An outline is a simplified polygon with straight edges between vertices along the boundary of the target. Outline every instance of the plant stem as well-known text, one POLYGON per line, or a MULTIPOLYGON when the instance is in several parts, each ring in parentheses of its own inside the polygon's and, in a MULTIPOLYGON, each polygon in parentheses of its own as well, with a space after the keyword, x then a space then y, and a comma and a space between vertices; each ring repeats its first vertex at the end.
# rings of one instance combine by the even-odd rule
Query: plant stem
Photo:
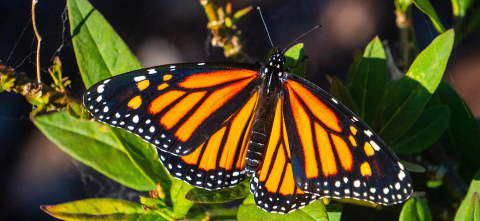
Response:
POLYGON ((35 34, 38 41, 37 45, 36 58, 36 63, 37 81, 39 83, 41 83, 40 66, 40 53, 41 41, 42 39, 38 32, 36 25, 35 12, 35 7, 38 2, 38 0, 32 0, 32 22, 35 34))

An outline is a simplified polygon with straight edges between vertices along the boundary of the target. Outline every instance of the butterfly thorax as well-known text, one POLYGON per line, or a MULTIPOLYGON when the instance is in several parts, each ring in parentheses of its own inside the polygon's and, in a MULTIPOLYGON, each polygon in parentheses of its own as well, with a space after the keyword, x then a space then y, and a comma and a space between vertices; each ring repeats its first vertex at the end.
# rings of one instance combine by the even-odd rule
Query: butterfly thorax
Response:
POLYGON ((261 164, 262 163, 265 151, 268 144, 270 134, 268 132, 272 129, 276 106, 278 100, 282 95, 281 85, 286 81, 287 74, 284 68, 285 59, 283 53, 278 49, 276 49, 274 54, 270 56, 268 64, 261 68, 259 75, 262 79, 262 84, 257 87, 257 92, 259 95, 259 101, 256 113, 246 157, 246 170, 248 174, 254 173, 261 164))

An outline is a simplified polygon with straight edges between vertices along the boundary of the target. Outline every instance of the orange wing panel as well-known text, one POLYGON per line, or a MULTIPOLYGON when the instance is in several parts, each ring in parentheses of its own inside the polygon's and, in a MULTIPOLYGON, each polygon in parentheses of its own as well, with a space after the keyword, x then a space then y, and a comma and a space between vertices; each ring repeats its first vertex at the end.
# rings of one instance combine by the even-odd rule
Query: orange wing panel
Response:
POLYGON ((284 195, 292 195, 295 193, 295 189, 297 189, 297 194, 304 194, 302 193, 304 192, 297 188, 296 187, 294 180, 293 174, 292 167, 290 163, 288 163, 286 168, 285 175, 283 179, 283 181, 281 185, 280 190, 279 192, 284 195))
POLYGON ((184 156, 181 157, 183 161, 184 161, 188 164, 192 165, 196 165, 198 163, 200 156, 201 152, 202 153, 205 143, 202 143, 194 152, 188 155, 184 156))
POLYGON ((334 144, 342 166, 345 171, 351 171, 351 170, 353 166, 353 159, 352 154, 348 146, 344 140, 338 136, 333 134, 331 134, 332 140, 334 144))
POLYGON ((196 74, 188 77, 182 82, 178 84, 181 87, 188 89, 196 89, 210 87, 238 80, 248 78, 252 78, 257 76, 257 71, 249 70, 225 70, 223 71, 217 71, 213 72, 196 74))
POLYGON ((133 109, 136 109, 141 106, 142 102, 142 99, 140 95, 137 95, 128 102, 127 106, 133 109))
POLYGON ((329 109, 326 105, 307 89, 298 83, 294 81, 287 81, 286 86, 288 87, 290 95, 293 95, 290 90, 294 90, 298 94, 303 96, 300 96, 302 100, 313 114, 317 118, 323 123, 330 128, 338 132, 343 132, 339 124, 339 120, 333 111, 329 109))
MULTIPOLYGON (((268 175, 268 179, 266 181, 265 186, 269 192, 277 192, 279 184, 279 183, 283 182, 282 181, 283 170, 286 163, 286 159, 285 154, 283 150, 283 146, 282 143, 279 147, 279 151, 277 153, 274 157, 274 164, 271 171, 269 172, 268 173, 270 165, 264 164, 262 168, 261 179, 262 177, 266 178, 266 175, 268 175)), ((265 181, 264 180, 260 179, 261 181, 265 181)), ((272 148, 270 149, 274 149, 276 148, 272 148)))
POLYGON ((235 166, 233 161, 235 160, 235 156, 237 152, 238 144, 241 143, 240 154, 243 155, 246 150, 248 146, 246 142, 242 139, 243 131, 245 131, 245 127, 247 127, 247 135, 250 131, 249 124, 252 120, 250 117, 255 110, 257 105, 258 97, 257 93, 255 92, 247 103, 237 114, 232 121, 226 143, 221 156, 220 161, 220 165, 224 167, 227 170, 231 170, 235 166))
POLYGON ((335 158, 329 138, 326 130, 317 123, 313 124, 315 125, 316 139, 319 151, 320 158, 323 174, 327 177, 331 175, 336 175, 337 173, 337 168, 335 158))
POLYGON ((176 125, 206 94, 206 91, 201 91, 199 92, 195 92, 188 95, 179 102, 174 106, 166 113, 161 117, 160 122, 166 129, 170 129, 176 125))
POLYGON ((272 160, 276 160, 275 159, 274 153, 280 141, 281 135, 281 117, 282 99, 280 99, 277 103, 274 120, 270 136, 269 143, 268 143, 263 163, 261 176, 259 177, 261 181, 265 180, 268 174, 268 170, 271 164, 272 164, 272 160))
POLYGON ((143 91, 144 89, 148 88, 150 84, 149 80, 144 80, 142 81, 137 83, 137 88, 138 86, 139 91, 143 91))
POLYGON ((226 129, 226 127, 223 127, 213 135, 209 139, 199 165, 199 168, 207 171, 216 169, 217 157, 226 129))
POLYGON ((291 88, 289 88, 290 100, 291 106, 296 108, 292 108, 294 119, 297 126, 298 134, 300 138, 305 158, 305 172, 307 178, 313 178, 318 177, 318 169, 316 156, 313 145, 313 141, 311 123, 310 119, 302 104, 299 101, 297 96, 293 92, 291 88))
POLYGON ((184 142, 188 140, 188 139, 200 124, 209 116, 221 107, 226 103, 232 98, 242 91, 251 81, 251 79, 246 79, 231 84, 213 92, 192 115, 188 118, 186 122, 181 125, 179 129, 175 132, 175 136, 181 141, 184 142))
POLYGON ((172 90, 155 98, 150 104, 148 110, 149 113, 153 115, 157 114, 162 111, 166 107, 178 99, 186 93, 185 91, 172 90))

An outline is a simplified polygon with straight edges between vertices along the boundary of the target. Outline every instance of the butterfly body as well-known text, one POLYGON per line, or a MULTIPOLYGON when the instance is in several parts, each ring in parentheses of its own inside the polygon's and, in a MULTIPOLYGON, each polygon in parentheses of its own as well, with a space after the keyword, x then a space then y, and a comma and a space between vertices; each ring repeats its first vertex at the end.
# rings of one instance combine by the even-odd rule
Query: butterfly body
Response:
POLYGON ((269 60, 269 63, 264 67, 260 68, 258 75, 262 82, 258 87, 257 91, 259 94, 259 104, 256 112, 246 157, 246 165, 245 169, 248 175, 254 173, 263 159, 266 147, 268 143, 270 135, 268 132, 272 129, 277 100, 281 98, 283 91, 281 89, 283 83, 286 78, 287 73, 283 71, 284 60, 283 56, 278 57, 275 55, 280 54, 278 48, 276 52, 269 60))
POLYGON ((254 196, 257 206, 269 212, 288 213, 300 208, 317 199, 326 197, 359 199, 378 204, 390 205, 405 201, 412 193, 411 178, 397 157, 377 135, 353 113, 323 90, 303 78, 287 73, 284 67, 285 59, 283 53, 276 49, 266 66, 235 63, 227 64, 199 63, 168 65, 135 71, 104 80, 91 87, 84 96, 84 105, 95 118, 110 125, 122 128, 139 136, 156 147, 160 160, 172 176, 194 186, 212 190, 235 186, 247 176, 252 176, 250 189, 254 196))

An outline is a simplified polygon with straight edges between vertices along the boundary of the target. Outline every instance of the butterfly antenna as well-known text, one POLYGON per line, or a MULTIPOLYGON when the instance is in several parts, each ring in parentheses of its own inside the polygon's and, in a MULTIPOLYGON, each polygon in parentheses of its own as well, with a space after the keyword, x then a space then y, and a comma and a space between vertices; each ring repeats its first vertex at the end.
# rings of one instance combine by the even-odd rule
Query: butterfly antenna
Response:
POLYGON ((282 54, 293 44, 299 40, 301 38, 315 30, 319 28, 323 28, 322 27, 321 25, 318 25, 316 26, 310 30, 303 34, 293 41, 286 47, 284 49, 282 52, 282 54))
POLYGON ((258 10, 260 15, 265 28, 269 39, 272 46, 273 49, 274 47, 274 45, 272 41, 267 27, 261 11, 260 6, 258 6, 257 9, 258 10))

